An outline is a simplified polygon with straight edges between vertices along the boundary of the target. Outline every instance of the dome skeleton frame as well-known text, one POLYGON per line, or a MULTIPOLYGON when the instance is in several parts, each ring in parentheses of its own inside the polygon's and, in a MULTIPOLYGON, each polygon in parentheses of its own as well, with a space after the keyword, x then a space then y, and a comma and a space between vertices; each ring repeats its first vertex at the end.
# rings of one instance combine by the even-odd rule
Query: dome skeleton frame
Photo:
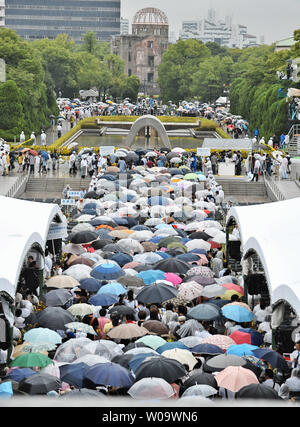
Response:
POLYGON ((133 21, 133 25, 142 24, 164 25, 168 25, 168 19, 164 12, 159 9, 155 8, 146 8, 139 10, 135 15, 133 21))

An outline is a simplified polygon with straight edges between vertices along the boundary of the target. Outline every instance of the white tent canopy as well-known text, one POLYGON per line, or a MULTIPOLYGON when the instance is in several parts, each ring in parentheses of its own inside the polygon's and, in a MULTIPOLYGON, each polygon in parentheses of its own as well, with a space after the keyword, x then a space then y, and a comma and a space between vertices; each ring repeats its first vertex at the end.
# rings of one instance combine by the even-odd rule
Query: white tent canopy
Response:
POLYGON ((283 300, 287 301, 300 317, 300 289, 299 258, 300 224, 299 226, 300 197, 288 200, 258 205, 231 208, 227 216, 227 225, 232 218, 238 225, 241 238, 241 245, 244 258, 251 252, 255 251, 260 258, 263 265, 270 294, 271 305, 283 300))
POLYGON ((0 202, 1 206, 0 215, 0 234, 1 238, 0 249, 0 292, 5 292, 14 300, 19 277, 25 257, 29 250, 33 247, 39 248, 42 251, 44 251, 50 226, 54 219, 62 224, 66 219, 58 205, 53 204, 39 203, 0 196, 0 202))

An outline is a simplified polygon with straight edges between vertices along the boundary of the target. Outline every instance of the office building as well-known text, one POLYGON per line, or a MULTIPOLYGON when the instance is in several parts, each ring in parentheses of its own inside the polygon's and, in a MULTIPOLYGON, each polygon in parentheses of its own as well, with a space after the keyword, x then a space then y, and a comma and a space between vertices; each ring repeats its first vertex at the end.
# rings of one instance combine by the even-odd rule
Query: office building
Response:
POLYGON ((31 41, 44 38, 55 39, 57 35, 63 33, 68 34, 76 43, 81 43, 85 33, 91 31, 95 32, 99 41, 109 41, 111 36, 120 34, 120 0, 18 0, 5 0, 5 23, 6 27, 17 31, 18 34, 25 39, 31 41))
POLYGON ((194 39, 201 41, 204 43, 211 42, 215 42, 222 46, 230 48, 244 48, 259 45, 264 40, 262 36, 259 38, 254 35, 248 34, 247 26, 239 24, 234 24, 231 16, 227 16, 223 19, 218 19, 216 11, 213 9, 209 9, 206 17, 195 20, 183 21, 179 37, 181 40, 194 39))

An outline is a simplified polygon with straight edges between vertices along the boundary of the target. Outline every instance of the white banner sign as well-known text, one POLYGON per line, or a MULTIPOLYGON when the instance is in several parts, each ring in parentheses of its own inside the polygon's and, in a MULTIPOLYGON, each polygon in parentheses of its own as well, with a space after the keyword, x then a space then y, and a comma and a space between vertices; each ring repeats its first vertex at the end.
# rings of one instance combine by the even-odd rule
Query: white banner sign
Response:
POLYGON ((114 154, 115 150, 115 147, 113 146, 103 146, 99 148, 99 152, 101 156, 106 156, 114 154))
POLYGON ((198 146, 197 151, 197 156, 206 157, 210 156, 211 154, 211 149, 209 148, 204 148, 200 147, 200 149, 198 146))
POLYGON ((77 202, 76 201, 75 199, 61 199, 61 205, 70 205, 75 206, 77 202))
POLYGON ((62 239, 66 237, 67 237, 68 233, 67 232, 67 223, 52 223, 50 226, 47 238, 47 240, 62 239))
POLYGON ((82 192, 78 191, 68 191, 67 194, 68 197, 79 198, 80 198, 80 193, 82 192))

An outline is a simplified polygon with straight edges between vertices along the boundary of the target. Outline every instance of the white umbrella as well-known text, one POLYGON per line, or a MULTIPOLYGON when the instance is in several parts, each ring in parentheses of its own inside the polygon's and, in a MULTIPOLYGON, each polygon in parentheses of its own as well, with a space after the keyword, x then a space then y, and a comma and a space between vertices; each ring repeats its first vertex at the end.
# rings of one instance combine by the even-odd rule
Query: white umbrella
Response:
POLYGON ((217 228, 221 230, 223 229, 222 225, 217 221, 211 220, 207 220, 199 223, 199 229, 206 229, 212 227, 217 228))
POLYGON ((189 397, 198 396, 206 398, 217 394, 218 392, 216 389, 209 385, 205 384, 199 384, 189 387, 182 395, 182 397, 189 397))
POLYGON ((110 360, 98 355, 94 354, 87 354, 78 358, 72 362, 71 363, 75 364, 80 363, 84 363, 88 365, 88 366, 92 366, 99 363, 110 363, 110 360))
POLYGON ((186 248, 187 246, 188 251, 190 251, 194 249, 202 249, 206 251, 208 251, 212 248, 211 247, 210 243, 202 239, 193 239, 186 243, 186 248))
POLYGON ((81 303, 79 304, 74 304, 67 309, 72 315, 77 316, 84 317, 84 316, 89 314, 93 314, 94 310, 94 308, 91 304, 81 303))
POLYGON ((153 236, 153 233, 150 231, 146 230, 142 230, 140 231, 136 231, 130 235, 130 238, 138 241, 141 242, 150 240, 153 236))
POLYGON ((186 151, 186 150, 180 147, 176 147, 174 148, 170 151, 177 153, 182 153, 186 151))
POLYGON ((154 264, 162 259, 158 254, 149 252, 147 252, 145 253, 136 255, 133 257, 133 261, 136 262, 140 262, 143 264, 154 264))
POLYGON ((188 301, 190 301, 200 296, 203 289, 203 286, 194 281, 190 281, 190 282, 181 283, 178 288, 179 291, 177 295, 178 298, 183 298, 188 301))
POLYGON ((94 215, 84 214, 82 215, 81 215, 77 218, 74 220, 77 222, 87 222, 91 220, 93 217, 94 219, 94 215))
POLYGON ((168 399, 175 394, 175 391, 171 385, 162 378, 144 378, 134 383, 132 387, 128 390, 128 394, 133 398, 139 400, 147 400, 152 399, 150 400, 156 399, 163 400, 168 399))
POLYGON ((90 231, 94 231, 95 228, 91 225, 92 224, 81 222, 83 223, 78 223, 77 225, 73 227, 71 231, 75 233, 76 232, 84 231, 88 230, 90 231))
POLYGON ((168 161, 170 161, 170 163, 181 163, 182 161, 182 159, 178 157, 174 157, 168 161))
POLYGON ((92 268, 84 264, 78 264, 70 267, 66 270, 63 273, 63 275, 71 276, 75 279, 79 281, 85 279, 85 278, 89 278, 91 277, 90 274, 92 270, 92 268))
POLYGON ((205 287, 201 292, 201 296, 208 298, 212 298, 223 295, 227 290, 226 288, 218 284, 214 284, 206 286, 205 287))
POLYGON ((155 152, 153 151, 149 151, 151 152, 146 153, 145 157, 156 157, 159 155, 155 152))
POLYGON ((142 245, 136 240, 129 238, 125 239, 122 239, 118 241, 118 245, 121 249, 124 252, 129 253, 133 252, 134 253, 144 253, 144 249, 142 245))
POLYGON ((187 336, 189 337, 185 337, 178 340, 187 346, 187 347, 192 348, 199 344, 201 344, 203 342, 203 338, 202 338, 195 336, 187 336))
POLYGON ((71 276, 62 275, 58 275, 52 277, 46 281, 46 284, 47 288, 54 288, 61 289, 66 288, 71 289, 80 285, 79 281, 75 279, 75 278, 71 276))
POLYGON ((161 218, 150 218, 143 224, 146 226, 153 227, 159 224, 163 224, 164 223, 161 218))

